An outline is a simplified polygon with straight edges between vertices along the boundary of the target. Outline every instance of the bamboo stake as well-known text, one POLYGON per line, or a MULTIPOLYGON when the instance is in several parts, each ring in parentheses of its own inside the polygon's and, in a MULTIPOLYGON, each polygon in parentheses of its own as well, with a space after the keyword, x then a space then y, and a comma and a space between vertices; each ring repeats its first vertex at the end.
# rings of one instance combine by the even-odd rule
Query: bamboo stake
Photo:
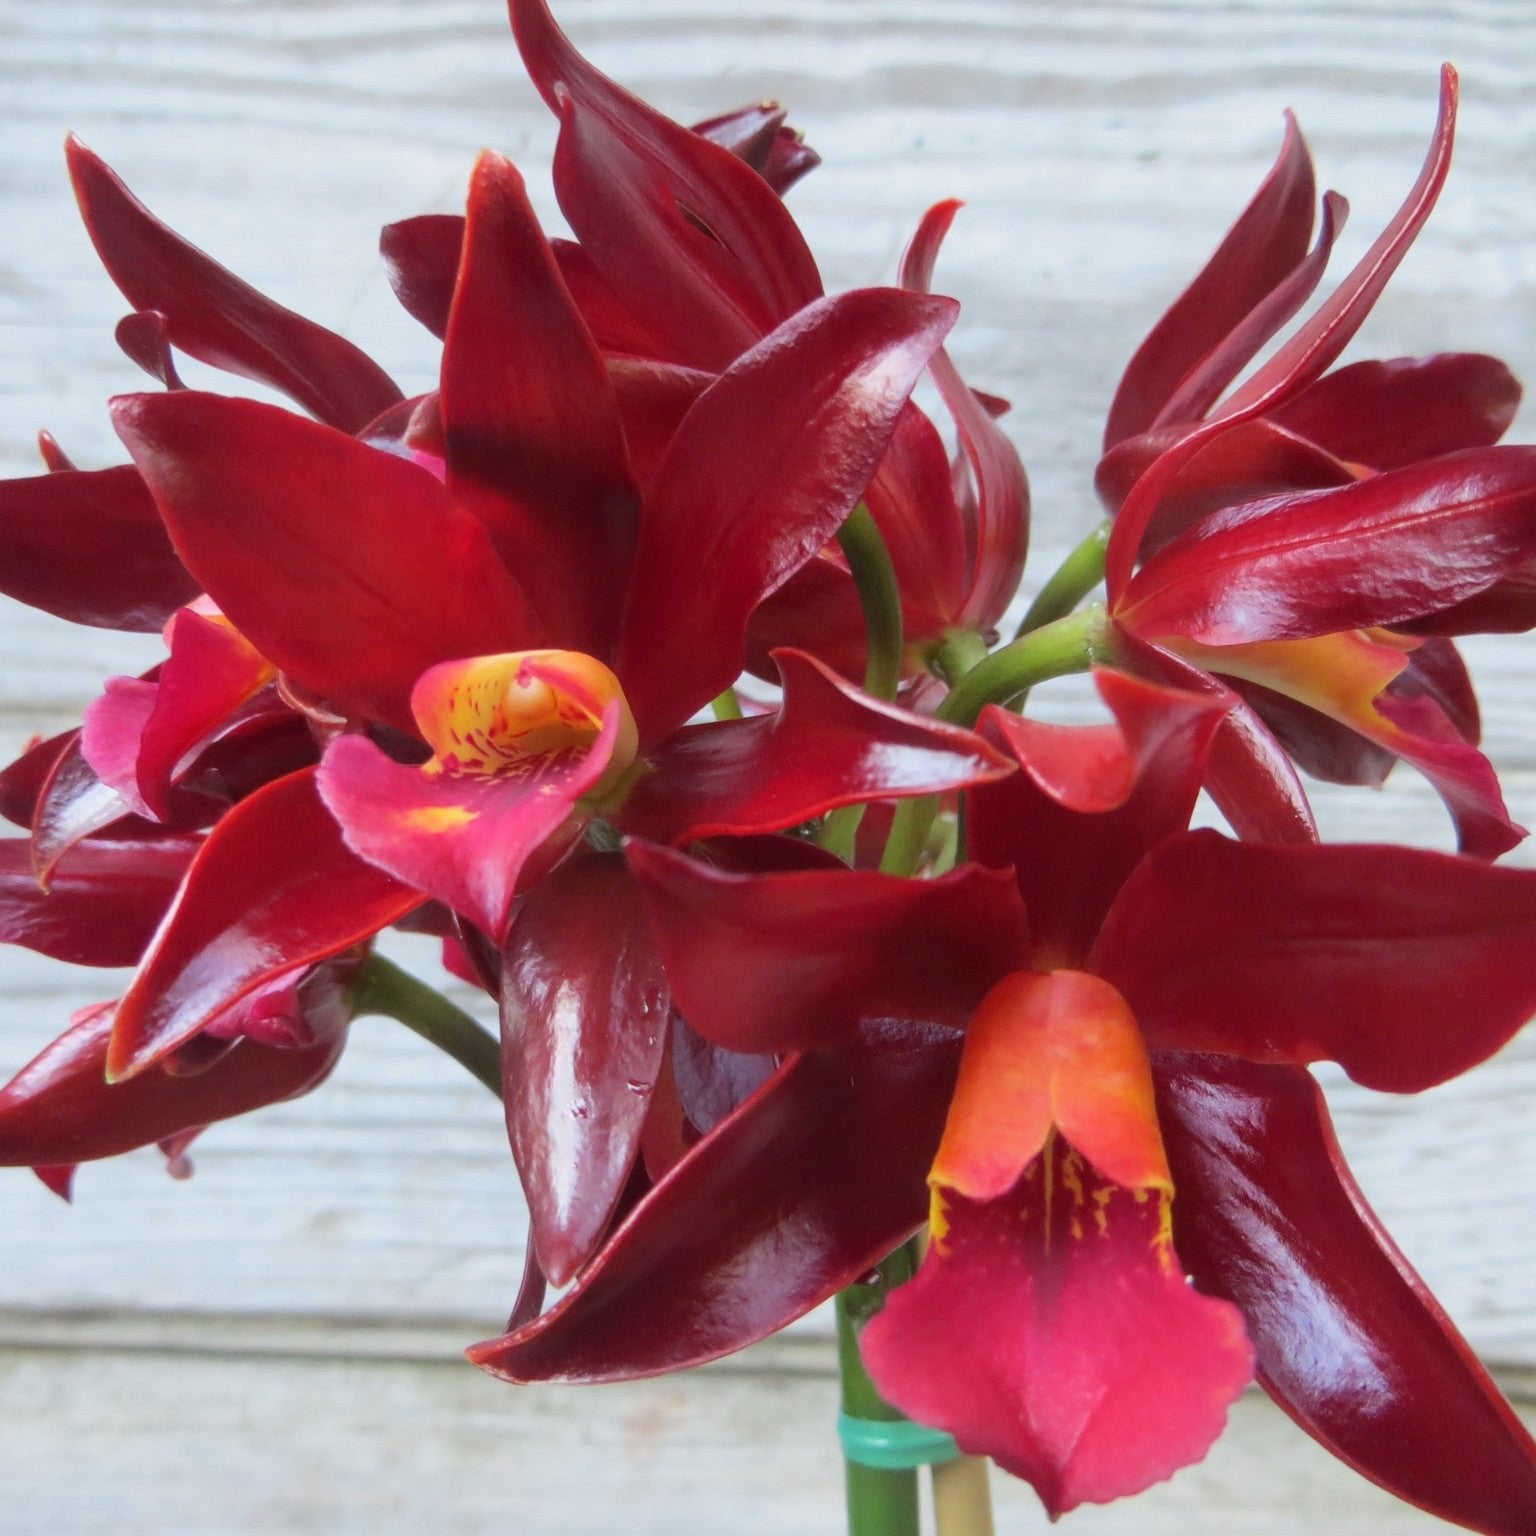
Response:
POLYGON ((931 1467, 934 1512, 937 1536, 995 1536, 989 1478, 989 1464, 985 1458, 967 1456, 931 1467))

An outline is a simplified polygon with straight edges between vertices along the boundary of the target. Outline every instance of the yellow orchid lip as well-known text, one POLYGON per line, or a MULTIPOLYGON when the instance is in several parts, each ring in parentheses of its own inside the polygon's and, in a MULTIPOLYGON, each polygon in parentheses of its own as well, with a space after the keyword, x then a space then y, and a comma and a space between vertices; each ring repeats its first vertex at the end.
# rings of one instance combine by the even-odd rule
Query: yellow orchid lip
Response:
POLYGON ((596 741, 608 712, 616 703, 621 712, 618 736, 607 775, 616 778, 634 763, 638 750, 638 733, 618 679, 606 665, 583 653, 558 650, 532 650, 445 662, 424 672, 412 693, 412 714, 434 754, 428 772, 501 776, 525 771, 530 765, 587 749, 596 741))

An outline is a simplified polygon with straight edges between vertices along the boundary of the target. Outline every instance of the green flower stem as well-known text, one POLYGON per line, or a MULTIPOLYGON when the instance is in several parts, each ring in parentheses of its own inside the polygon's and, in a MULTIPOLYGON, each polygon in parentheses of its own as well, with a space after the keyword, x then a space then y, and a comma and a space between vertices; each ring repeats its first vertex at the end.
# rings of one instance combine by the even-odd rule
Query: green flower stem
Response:
POLYGON ((453 1058, 499 1098, 502 1090, 499 1042, 474 1019, 435 990, 384 958, 374 953, 363 968, 353 994, 357 1014, 378 1014, 393 1018, 453 1058))
POLYGON ((895 701, 901 677, 904 639, 900 594, 890 555, 878 527, 866 506, 861 503, 854 509, 838 533, 838 541, 848 562, 864 614, 868 645, 868 655, 864 685, 865 691, 882 700, 895 701))
MULTIPOLYGON (((912 1277, 916 1264, 910 1243, 897 1250, 882 1266, 876 1283, 852 1285, 838 1295, 836 1306, 842 1408, 846 1414, 860 1419, 890 1422, 902 1420, 905 1415, 884 1401, 866 1372, 858 1346, 858 1329, 881 1308, 888 1290, 912 1277)), ((849 1536, 920 1536, 917 1471, 887 1471, 845 1461, 849 1536)))
POLYGON ((1107 547, 1113 523, 1107 519, 1099 525, 1069 554, 1032 602, 1017 632, 1016 640, 1065 617, 1103 580, 1107 547))
POLYGON ((1086 670, 1109 656, 1109 622, 1102 605, 1060 618, 999 649, 963 676, 934 712, 940 720, 971 727, 987 703, 1006 703, 1027 692, 1036 684, 1055 677, 1086 670))
POLYGON ((929 666, 942 680, 951 686, 985 659, 988 653, 986 641, 977 632, 966 629, 952 629, 931 650, 928 657, 929 666))
POLYGON ((711 702, 712 713, 717 721, 738 720, 743 718, 743 712, 734 688, 728 687, 711 702))
POLYGON ((879 866, 880 873, 907 877, 913 875, 920 863, 940 807, 939 796, 924 796, 903 800, 897 808, 879 866))

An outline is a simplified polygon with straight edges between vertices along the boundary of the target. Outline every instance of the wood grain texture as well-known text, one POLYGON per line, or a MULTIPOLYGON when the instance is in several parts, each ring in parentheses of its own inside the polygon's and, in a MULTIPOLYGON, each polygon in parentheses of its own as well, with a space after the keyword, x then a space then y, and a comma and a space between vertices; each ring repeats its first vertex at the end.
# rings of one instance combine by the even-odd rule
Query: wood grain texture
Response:
MULTIPOLYGON (((824 1430, 826 1389, 766 1355, 771 1388, 718 1374, 588 1396, 501 1393, 471 1372, 426 1364, 495 1327, 517 1284, 524 1220, 495 1105, 413 1038, 379 1020, 362 1025, 333 1083, 316 1096, 213 1131, 197 1149, 198 1178, 174 1185, 148 1154, 85 1170, 73 1211, 19 1173, 0 1183, 0 1410, 1 1531, 197 1531, 608 1529, 600 1509, 634 1512, 633 1531, 674 1530, 680 1509, 702 1530, 834 1529, 837 1481, 824 1430), (62 1437, 66 1429, 100 1449, 88 1480, 62 1437), (223 1329, 242 1341, 234 1358, 204 1356, 223 1329), (136 1327, 134 1353, 109 1347, 136 1327)), ((827 162, 791 196, 832 287, 888 280, 921 209, 944 195, 968 200, 939 265, 939 283, 966 304, 953 349, 975 383, 1008 395, 1037 498, 1035 580, 1093 519, 1089 480, 1105 406, 1126 356, 1219 237, 1278 147, 1281 108, 1296 108, 1328 183, 1352 197, 1339 268, 1364 249, 1414 177, 1433 116, 1435 67, 1451 57, 1464 74, 1464 111, 1456 167, 1442 205, 1355 349, 1357 356, 1484 348, 1536 372, 1536 16, 1523 0, 1342 0, 839 0, 563 0, 558 12, 598 63, 685 121, 767 95, 785 100, 827 162)), ((409 391, 431 384, 436 346, 395 307, 373 250, 377 226, 410 213, 456 207, 475 151, 487 143, 514 155, 554 225, 545 169, 554 128, 520 73, 498 0, 0 0, 0 474, 33 473, 32 433, 45 424, 88 466, 120 461, 101 402, 143 383, 110 340, 123 306, 97 265, 68 199, 59 142, 76 129, 171 223, 263 289, 369 347, 409 391)), ((1536 1039, 1456 1083, 1410 1103, 1331 1086, 1347 1148, 1383 1215, 1482 1352, 1506 1366, 1536 1368, 1536 1039)), ((1271 1455, 1272 1414, 1245 1402, 1227 1448, 1136 1511, 1079 1516, 1082 1530, 1377 1532, 1424 1528, 1307 1448, 1271 1455)), ((71 722, 107 675, 147 665, 154 642, 82 631, 10 606, 0 616, 0 750, 71 722)), ((1493 752, 1517 816, 1536 824, 1536 655, 1523 640, 1474 642, 1493 752)), ((0 1072, 19 1066, 81 1004, 110 994, 114 981, 9 952, 0 958, 0 1072)), ((1319 803, 1330 835, 1446 844, 1444 820, 1429 789, 1405 772, 1381 794, 1323 792, 1319 803)), ((1081 687, 1040 695, 1064 719, 1092 708, 1081 687)), ((1022 1495, 1006 1506, 1003 1530, 1041 1528, 1022 1495)))

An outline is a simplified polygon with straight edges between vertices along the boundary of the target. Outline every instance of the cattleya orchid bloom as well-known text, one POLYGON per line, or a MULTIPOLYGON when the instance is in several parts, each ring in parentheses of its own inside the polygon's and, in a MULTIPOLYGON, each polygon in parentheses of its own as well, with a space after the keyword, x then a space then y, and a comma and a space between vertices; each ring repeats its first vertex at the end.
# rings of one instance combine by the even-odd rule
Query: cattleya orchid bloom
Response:
POLYGON ((1536 1446, 1370 1212, 1344 1165, 1308 1065, 1330 1060, 1366 1087, 1414 1093, 1484 1061, 1536 1010, 1536 874, 1490 863, 1519 837, 1477 743, 1477 704, 1451 636, 1529 626, 1536 534, 1536 450, 1497 446, 1519 394, 1502 363, 1466 354, 1332 368, 1432 208, 1448 168, 1456 99, 1449 70, 1428 162, 1399 214, 1328 301, 1241 384, 1234 381, 1314 292, 1347 208, 1316 181, 1298 131, 1216 255, 1135 354, 1111 409, 1097 485, 1111 513, 1104 610, 1066 620, 1078 649, 1030 669, 1032 636, 979 660, 1017 585, 1028 539, 1029 486, 994 399, 969 389, 943 348, 958 307, 930 291, 954 201, 922 216, 894 287, 830 296, 782 195, 817 162, 776 106, 749 108, 685 128, 636 99, 578 55, 542 0, 511 0, 512 29, 533 83, 560 119, 554 186, 575 240, 546 239, 512 163, 489 151, 474 166, 465 214, 392 224, 381 244, 399 299, 444 342, 437 390, 412 401, 353 344, 269 300, 165 227, 78 141, 69 164, 92 241, 132 308, 117 341, 163 389, 112 403, 131 464, 83 472, 44 434, 45 475, 0 483, 0 590, 72 621, 165 635, 166 659, 142 677, 112 679, 82 723, 0 770, 0 811, 29 834, 0 842, 0 937, 77 964, 136 968, 122 998, 84 1011, 0 1092, 0 1156, 66 1194, 77 1163, 158 1144, 176 1172, 202 1126, 315 1088, 334 1067, 354 1015, 383 1008, 373 937, 394 924, 437 934, 454 969, 495 998, 501 1041, 478 1035, 477 1075, 496 1085, 532 1222, 527 1273, 506 1329, 470 1356, 508 1381, 605 1381, 685 1367, 746 1346, 868 1275, 927 1224, 927 1255, 862 1334, 865 1365, 889 1402, 1032 1482, 1050 1514, 1140 1490, 1202 1455, 1253 1375, 1311 1435, 1400 1497, 1489 1534, 1533 1529, 1536 1446), (1464 855, 1320 844, 1296 770, 1375 783, 1398 756, 1424 769, 1452 808, 1464 855), (1111 725, 1056 727, 1001 706, 1047 676, 1093 662, 1111 725), (305 413, 184 388, 176 351, 279 390, 305 413), (909 396, 926 371, 956 426, 957 458, 909 396), (732 689, 744 671, 779 682, 775 700, 743 718, 732 689), (1203 784, 1241 840, 1189 826, 1203 784), (947 839, 908 836, 942 802, 947 839), (859 569, 853 528, 892 570, 859 569))

